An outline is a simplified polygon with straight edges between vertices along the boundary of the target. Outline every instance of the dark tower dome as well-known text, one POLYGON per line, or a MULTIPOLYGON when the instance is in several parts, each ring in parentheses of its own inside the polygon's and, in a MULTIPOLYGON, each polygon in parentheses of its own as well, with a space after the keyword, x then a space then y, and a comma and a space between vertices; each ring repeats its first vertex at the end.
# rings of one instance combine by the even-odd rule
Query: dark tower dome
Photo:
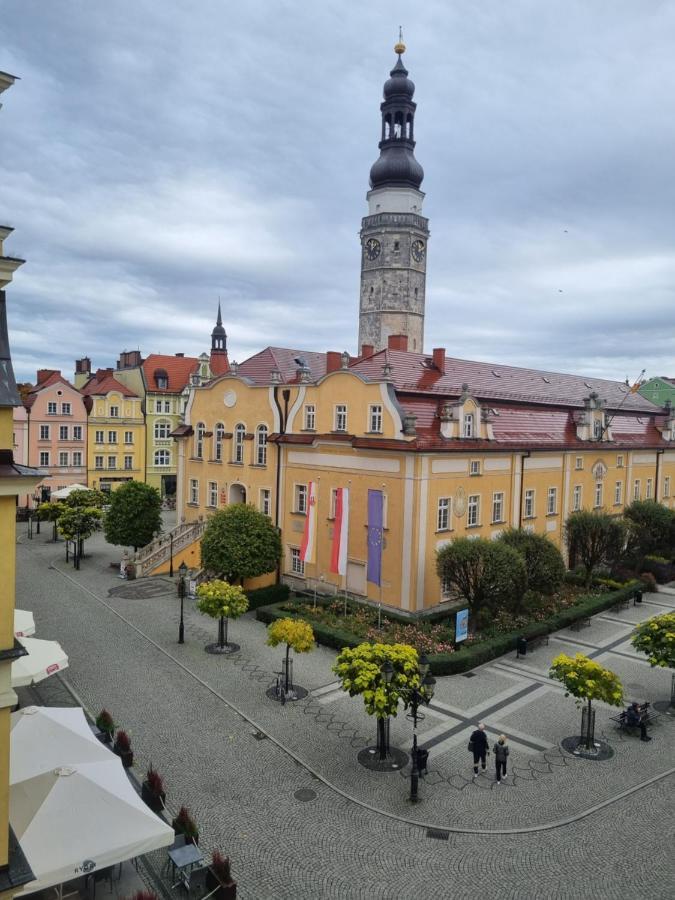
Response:
POLYGON ((219 302, 218 307, 217 322, 212 332, 212 340, 211 347, 212 351, 219 351, 226 352, 227 349, 226 342, 227 337, 225 329, 222 323, 221 307, 219 302))
POLYGON ((399 55, 397 62, 390 73, 390 78, 384 83, 383 93, 385 100, 389 99, 395 96, 403 96, 412 99, 415 89, 415 85, 408 77, 408 72, 403 63, 401 56, 399 55))

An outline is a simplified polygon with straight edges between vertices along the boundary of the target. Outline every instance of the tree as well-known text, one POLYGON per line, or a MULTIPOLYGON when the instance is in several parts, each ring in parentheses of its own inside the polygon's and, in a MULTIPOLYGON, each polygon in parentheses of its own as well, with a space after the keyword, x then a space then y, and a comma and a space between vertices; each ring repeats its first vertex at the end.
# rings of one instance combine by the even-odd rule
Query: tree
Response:
POLYGON ((217 512, 209 519, 201 541, 201 562, 207 571, 231 583, 243 583, 244 579, 258 577, 275 569, 281 556, 281 543, 279 533, 268 517, 250 505, 235 504, 217 512))
POLYGON ((148 544, 161 529, 161 498, 157 489, 141 482, 128 481, 111 494, 109 510, 105 518, 104 530, 106 539, 109 543, 125 546, 132 546, 135 552, 139 547, 148 544))
POLYGON ((653 500, 635 501, 625 509, 624 515, 626 520, 628 532, 628 552, 638 557, 640 565, 643 561, 645 556, 652 554, 670 557, 675 545, 675 513, 653 500))
POLYGON ((82 558, 84 541, 100 528, 104 513, 98 507, 75 506, 64 508, 57 521, 58 530, 66 540, 77 541, 77 556, 82 558))
POLYGON ((286 643, 285 682, 284 690, 288 693, 289 687, 289 664, 290 648, 297 653, 309 652, 314 649, 314 633, 310 624, 302 620, 289 618, 277 619, 268 626, 268 635, 267 644, 275 648, 280 643, 286 643))
POLYGON ((108 504, 108 495, 101 491, 90 489, 78 489, 70 493, 68 497, 63 500, 63 504, 67 507, 94 507, 99 509, 108 504))
POLYGON ((219 630, 218 647, 223 652, 228 644, 227 635, 229 618, 239 618, 248 608, 248 599, 241 587, 233 585, 221 580, 217 579, 200 584, 197 589, 197 608, 203 613, 219 620, 219 630))
POLYGON ((63 503, 56 501, 51 501, 40 504, 37 511, 41 520, 53 522, 53 541, 57 541, 57 522, 64 509, 63 503))
MULTIPOLYGON (((623 687, 617 675, 582 654, 576 654, 574 658, 561 654, 554 659, 549 673, 549 677, 562 683, 568 692, 580 702, 587 701, 587 726, 585 730, 585 749, 593 751, 594 747, 594 729, 592 723, 592 700, 600 700, 614 706, 620 706, 623 701, 623 687)), ((582 735, 584 735, 583 718, 582 719, 582 735)))
POLYGON ((504 542, 496 542, 478 539, 459 538, 441 549, 437 555, 437 573, 446 588, 467 601, 475 621, 479 622, 492 610, 504 607, 513 609, 518 607, 526 588, 527 579, 525 562, 520 554, 504 542))
POLYGON ((589 587, 595 569, 602 565, 612 564, 620 555, 624 547, 626 530, 622 520, 602 512, 581 510, 571 514, 567 520, 565 528, 566 540, 571 558, 579 559, 584 570, 585 585, 589 587))
MULTIPOLYGON (((639 651, 646 654, 651 667, 671 668, 675 670, 675 612, 662 614, 649 619, 638 626, 631 640, 632 645, 639 651)), ((673 672, 671 683, 671 689, 670 708, 675 707, 675 672, 673 672)))
POLYGON ((565 566, 561 553, 548 537, 518 529, 507 529, 500 534, 499 540, 516 550, 524 559, 526 569, 528 589, 545 594, 551 594, 561 586, 564 580, 565 572, 565 566))
POLYGON ((392 716, 396 716, 399 701, 402 697, 402 692, 419 686, 418 654, 414 647, 403 644, 363 643, 354 648, 343 648, 336 660, 333 669, 342 683, 342 688, 351 696, 362 695, 367 714, 377 716, 377 747, 380 759, 384 761, 388 752, 386 721, 392 716), (382 669, 388 662, 393 669, 391 682, 387 683, 382 669))

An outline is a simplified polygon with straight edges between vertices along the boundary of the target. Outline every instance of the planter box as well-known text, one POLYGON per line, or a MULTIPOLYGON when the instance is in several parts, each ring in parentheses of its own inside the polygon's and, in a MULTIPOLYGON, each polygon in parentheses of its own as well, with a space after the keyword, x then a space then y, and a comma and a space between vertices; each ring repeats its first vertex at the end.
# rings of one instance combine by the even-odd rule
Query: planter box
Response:
POLYGON ((215 876, 210 867, 207 871, 206 880, 207 892, 215 891, 212 896, 217 900, 236 900, 237 883, 233 880, 228 883, 223 883, 215 876))
POLYGON ((143 800, 150 809, 157 814, 161 814, 164 809, 164 804, 166 796, 165 791, 158 795, 152 792, 149 787, 147 781, 143 781, 141 789, 141 796, 143 800))
POLYGON ((119 756, 125 769, 133 766, 133 750, 125 751, 121 751, 114 745, 112 749, 115 754, 119 756))

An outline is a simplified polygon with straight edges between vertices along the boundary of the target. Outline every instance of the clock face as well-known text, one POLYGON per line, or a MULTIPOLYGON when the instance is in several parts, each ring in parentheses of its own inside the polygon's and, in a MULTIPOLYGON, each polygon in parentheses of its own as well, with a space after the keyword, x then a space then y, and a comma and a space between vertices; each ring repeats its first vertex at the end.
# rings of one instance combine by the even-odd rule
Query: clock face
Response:
POLYGON ((420 240, 417 240, 413 242, 411 250, 413 258, 419 263, 425 258, 426 248, 424 242, 420 240))
POLYGON ((378 257, 381 251, 381 246, 379 241, 373 238, 369 238, 365 243, 364 247, 364 251, 367 258, 372 261, 378 257))

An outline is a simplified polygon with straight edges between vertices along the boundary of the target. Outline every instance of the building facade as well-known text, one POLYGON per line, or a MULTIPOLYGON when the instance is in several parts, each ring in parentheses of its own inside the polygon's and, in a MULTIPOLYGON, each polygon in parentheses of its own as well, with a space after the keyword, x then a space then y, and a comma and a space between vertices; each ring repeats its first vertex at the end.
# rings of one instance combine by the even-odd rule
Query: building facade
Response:
POLYGON ((640 386, 639 393, 644 397, 659 406, 663 407, 669 402, 671 406, 675 406, 675 378, 670 378, 663 376, 649 379, 640 386))

